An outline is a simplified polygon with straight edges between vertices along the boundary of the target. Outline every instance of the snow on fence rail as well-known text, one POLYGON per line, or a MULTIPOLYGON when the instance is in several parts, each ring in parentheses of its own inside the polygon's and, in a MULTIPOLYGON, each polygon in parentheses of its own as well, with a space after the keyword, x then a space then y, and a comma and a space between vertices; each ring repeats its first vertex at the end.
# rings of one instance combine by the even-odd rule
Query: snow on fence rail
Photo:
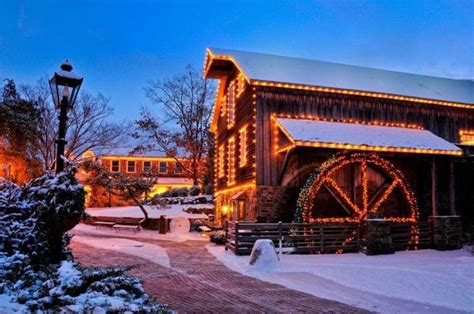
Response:
MULTIPOLYGON (((356 223, 280 223, 264 223, 227 221, 225 229, 227 242, 226 245, 226 250, 231 250, 237 255, 249 255, 255 242, 259 239, 269 239, 273 241, 275 246, 279 252, 302 254, 336 253, 359 252, 360 229, 360 225, 356 223)), ((414 226, 410 223, 391 223, 392 237, 396 250, 404 250, 414 248, 413 244, 410 244, 412 236, 411 228, 414 226)), ((429 224, 424 222, 418 224, 419 235, 418 233, 419 242, 416 248, 427 248, 431 246, 431 229, 429 224)))
POLYGON ((323 224, 293 223, 263 223, 241 222, 233 222, 229 221, 226 225, 226 236, 227 240, 226 249, 230 249, 237 255, 246 255, 250 254, 254 243, 259 239, 272 239, 278 251, 282 252, 301 253, 320 253, 353 252, 358 251, 358 225, 349 223, 341 224, 323 224))

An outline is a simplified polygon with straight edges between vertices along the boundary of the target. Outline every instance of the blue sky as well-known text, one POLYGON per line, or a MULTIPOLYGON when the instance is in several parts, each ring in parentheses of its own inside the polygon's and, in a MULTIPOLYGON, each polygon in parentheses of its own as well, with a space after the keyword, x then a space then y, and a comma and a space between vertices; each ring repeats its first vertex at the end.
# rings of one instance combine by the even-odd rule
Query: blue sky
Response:
POLYGON ((149 104, 142 89, 148 80, 168 77, 181 71, 189 63, 200 70, 203 63, 205 48, 209 46, 262 52, 382 68, 424 74, 460 78, 474 78, 474 0, 462 1, 379 1, 245 1, 111 1, 21 1, 0 0, 0 78, 12 78, 19 82, 32 83, 43 75, 52 73, 66 57, 71 61, 76 71, 85 77, 83 88, 91 92, 101 92, 110 98, 115 111, 111 118, 117 121, 136 118, 141 106, 149 104))

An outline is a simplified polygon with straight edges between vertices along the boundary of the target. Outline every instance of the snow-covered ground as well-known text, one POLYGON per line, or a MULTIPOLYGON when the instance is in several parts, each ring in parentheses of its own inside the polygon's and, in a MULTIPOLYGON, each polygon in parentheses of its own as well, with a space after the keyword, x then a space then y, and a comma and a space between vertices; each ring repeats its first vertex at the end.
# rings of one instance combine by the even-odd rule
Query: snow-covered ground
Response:
POLYGON ((92 236, 78 235, 73 238, 73 241, 96 248, 116 251, 122 253, 139 257, 169 268, 170 266, 169 258, 165 249, 157 245, 121 238, 100 238, 92 236))
POLYGON ((282 255, 279 268, 268 270, 257 269, 249 265, 249 256, 236 256, 229 251, 224 251, 223 246, 207 245, 208 250, 229 268, 240 273, 324 298, 383 313, 423 312, 440 313, 461 311, 474 312, 474 256, 463 250, 441 252, 433 250, 405 251, 390 255, 368 256, 361 254, 319 255, 282 255))
MULTIPOLYGON (((191 214, 184 211, 185 209, 190 208, 214 208, 214 204, 173 204, 166 207, 154 206, 145 206, 150 218, 159 218, 162 214, 169 218, 182 217, 193 219, 207 219, 207 215, 203 214, 191 214)), ((136 206, 127 206, 125 207, 116 207, 94 208, 87 208, 86 211, 89 214, 93 216, 114 217, 123 217, 142 218, 143 214, 140 209, 136 206)))
POLYGON ((159 232, 155 230, 142 230, 136 233, 128 231, 115 231, 109 227, 102 227, 98 228, 94 226, 80 223, 73 229, 69 232, 75 235, 73 239, 85 236, 88 234, 93 235, 108 236, 106 237, 100 238, 100 242, 108 237, 117 237, 124 236, 128 238, 133 238, 138 240, 141 239, 165 240, 169 241, 182 242, 189 240, 200 241, 209 241, 209 237, 203 237, 199 232, 175 233, 159 234, 159 232))

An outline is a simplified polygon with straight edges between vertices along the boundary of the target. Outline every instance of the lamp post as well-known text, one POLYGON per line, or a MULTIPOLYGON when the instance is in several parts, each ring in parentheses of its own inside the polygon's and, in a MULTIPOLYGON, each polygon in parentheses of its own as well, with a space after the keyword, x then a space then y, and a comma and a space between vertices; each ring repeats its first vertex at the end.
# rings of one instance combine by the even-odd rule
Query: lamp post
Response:
POLYGON ((66 124, 68 119, 67 114, 70 109, 72 109, 77 97, 80 88, 83 81, 82 77, 72 72, 73 66, 67 60, 60 65, 61 70, 54 73, 52 77, 49 81, 51 92, 55 106, 59 109, 59 125, 58 138, 56 141, 57 146, 56 165, 56 174, 64 170, 64 163, 63 156, 67 142, 65 139, 67 129, 66 124))

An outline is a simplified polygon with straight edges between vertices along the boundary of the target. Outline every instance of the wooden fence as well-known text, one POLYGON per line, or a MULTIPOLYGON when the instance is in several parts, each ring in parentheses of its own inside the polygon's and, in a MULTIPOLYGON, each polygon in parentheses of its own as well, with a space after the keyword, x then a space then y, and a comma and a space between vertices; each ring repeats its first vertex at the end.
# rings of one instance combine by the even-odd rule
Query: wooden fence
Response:
POLYGON ((290 253, 310 254, 344 252, 358 252, 358 247, 359 233, 357 224, 313 224, 303 223, 299 224, 295 223, 268 223, 236 222, 228 221, 226 224, 226 236, 227 240, 226 249, 230 249, 237 255, 249 255, 255 242, 259 239, 269 239, 273 241, 278 251, 290 253))
MULTIPOLYGON (((226 248, 232 251, 237 255, 249 255, 255 242, 259 239, 268 239, 272 240, 277 250, 282 253, 305 254, 336 253, 359 252, 360 228, 359 224, 353 223, 327 223, 321 224, 299 223, 263 223, 227 221, 225 230, 227 242, 226 248)), ((429 223, 419 223, 418 232, 412 230, 414 224, 408 223, 391 223, 391 230, 392 238, 396 250, 403 250, 419 248, 427 248, 431 246, 431 229, 429 223), (413 241, 415 235, 418 239, 413 241)))
POLYGON ((412 223, 390 223, 391 237, 395 247, 395 250, 422 249, 430 248, 432 245, 432 233, 431 226, 429 222, 419 222, 417 225, 419 230, 413 229, 416 226, 412 223), (418 238, 415 241, 414 237, 418 238))

